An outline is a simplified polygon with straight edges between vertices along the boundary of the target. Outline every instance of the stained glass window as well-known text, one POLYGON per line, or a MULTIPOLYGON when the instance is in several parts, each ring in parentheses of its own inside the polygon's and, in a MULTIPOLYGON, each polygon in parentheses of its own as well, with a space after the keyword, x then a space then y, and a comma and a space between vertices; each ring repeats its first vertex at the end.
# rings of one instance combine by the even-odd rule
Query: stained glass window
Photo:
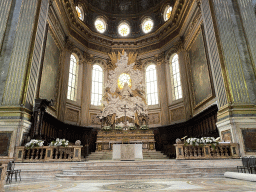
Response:
POLYGON ((76 57, 75 57, 73 53, 70 58, 70 62, 69 75, 68 86, 67 99, 71 100, 76 101, 77 88, 78 66, 76 57))
POLYGON ((147 97, 147 104, 150 105, 154 105, 158 104, 158 93, 157 80, 156 67, 153 63, 152 65, 149 65, 146 69, 146 81, 147 97))
POLYGON ((130 26, 126 23, 125 22, 121 23, 118 27, 118 33, 122 36, 128 36, 130 32, 130 26))
POLYGON ((174 100, 181 99, 182 97, 182 89, 181 85, 180 70, 179 66, 178 55, 176 54, 175 53, 173 57, 171 57, 170 62, 171 68, 170 66, 171 70, 172 80, 173 89, 172 87, 173 93, 174 100))
POLYGON ((164 21, 170 20, 169 19, 170 17, 172 12, 172 8, 169 4, 165 9, 163 16, 164 16, 164 21))
POLYGON ((77 6, 76 5, 76 10, 79 18, 80 20, 84 20, 83 12, 81 8, 77 6))
POLYGON ((126 74, 127 73, 123 73, 119 76, 118 81, 118 85, 119 89, 123 89, 125 83, 127 83, 130 88, 131 86, 131 80, 130 75, 126 74))
POLYGON ((94 66, 93 64, 92 77, 92 82, 91 101, 91 105, 100 106, 101 104, 103 89, 103 71, 101 67, 99 65, 95 64, 94 66))
POLYGON ((142 29, 144 33, 150 33, 148 32, 152 31, 153 27, 154 24, 152 19, 149 18, 145 19, 142 23, 142 29))
POLYGON ((103 33, 106 31, 106 25, 105 21, 101 18, 97 18, 99 19, 96 19, 95 23, 95 27, 98 32, 103 33))

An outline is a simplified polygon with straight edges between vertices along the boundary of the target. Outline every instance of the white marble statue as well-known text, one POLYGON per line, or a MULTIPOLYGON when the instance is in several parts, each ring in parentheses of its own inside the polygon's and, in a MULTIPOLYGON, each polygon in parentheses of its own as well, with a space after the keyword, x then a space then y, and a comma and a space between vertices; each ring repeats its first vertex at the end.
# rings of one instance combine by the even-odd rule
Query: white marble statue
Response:
POLYGON ((101 119, 110 115, 115 114, 115 118, 128 117, 134 119, 135 117, 135 112, 137 115, 148 116, 147 104, 145 103, 144 86, 143 79, 144 75, 142 71, 134 69, 134 63, 128 65, 128 57, 125 51, 124 53, 116 63, 116 69, 109 71, 107 83, 105 85, 106 90, 110 90, 106 95, 106 100, 102 101, 104 108, 101 115, 98 117, 101 119), (119 76, 124 73, 129 75, 131 79, 131 87, 129 87, 128 82, 124 83, 122 90, 118 88, 118 80, 119 76), (133 93, 141 93, 135 95, 133 93), (126 109, 123 108, 126 106, 126 109))

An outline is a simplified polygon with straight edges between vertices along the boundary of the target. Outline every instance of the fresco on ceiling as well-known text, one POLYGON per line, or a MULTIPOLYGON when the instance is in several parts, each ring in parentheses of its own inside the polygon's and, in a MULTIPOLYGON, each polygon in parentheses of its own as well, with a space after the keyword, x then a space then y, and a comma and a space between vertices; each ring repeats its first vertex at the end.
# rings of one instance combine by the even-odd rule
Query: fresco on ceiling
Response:
POLYGON ((56 101, 57 97, 58 74, 59 66, 60 51, 55 43, 51 33, 48 32, 47 40, 46 45, 45 54, 42 72, 41 82, 40 87, 39 98, 44 99, 48 99, 48 100, 52 99, 56 101))
POLYGON ((191 72, 193 89, 194 103, 194 107, 197 107, 212 96, 212 90, 209 72, 207 59, 205 50, 203 37, 202 32, 201 30, 192 45, 189 51, 190 64, 191 68, 191 72))
POLYGON ((110 12, 110 11, 115 14, 119 13, 132 13, 130 14, 141 12, 139 11, 144 11, 148 9, 153 7, 161 1, 162 0, 89 0, 89 3, 94 6, 104 11, 110 12))

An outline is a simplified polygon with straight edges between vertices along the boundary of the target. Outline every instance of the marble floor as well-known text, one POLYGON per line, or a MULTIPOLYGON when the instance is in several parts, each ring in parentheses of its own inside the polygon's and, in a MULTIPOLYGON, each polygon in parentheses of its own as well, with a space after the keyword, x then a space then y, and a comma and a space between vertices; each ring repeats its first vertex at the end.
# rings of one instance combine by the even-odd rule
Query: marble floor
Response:
POLYGON ((202 191, 217 192, 221 191, 226 192, 238 192, 243 191, 249 192, 256 191, 256 182, 245 181, 233 179, 223 178, 194 178, 190 179, 171 179, 133 180, 89 180, 85 181, 63 180, 39 181, 28 181, 14 182, 5 185, 5 191, 8 192, 60 192, 86 192, 90 191, 101 192, 120 192, 129 192, 127 191, 139 192, 162 191, 160 192, 171 191, 190 191, 202 191))

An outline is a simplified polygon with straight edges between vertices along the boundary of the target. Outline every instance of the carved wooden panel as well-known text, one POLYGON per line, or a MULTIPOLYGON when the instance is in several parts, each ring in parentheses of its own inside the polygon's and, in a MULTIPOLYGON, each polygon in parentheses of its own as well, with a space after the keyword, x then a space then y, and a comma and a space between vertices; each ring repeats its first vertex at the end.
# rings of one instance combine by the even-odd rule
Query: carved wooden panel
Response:
POLYGON ((246 152, 256 152, 256 129, 242 129, 242 133, 244 141, 245 148, 246 152))
POLYGON ((184 107, 178 107, 180 108, 173 109, 170 111, 171 117, 171 121, 176 121, 181 120, 185 118, 185 114, 184 107))
POLYGON ((9 147, 11 138, 12 132, 0 132, 0 156, 8 156, 9 147))

